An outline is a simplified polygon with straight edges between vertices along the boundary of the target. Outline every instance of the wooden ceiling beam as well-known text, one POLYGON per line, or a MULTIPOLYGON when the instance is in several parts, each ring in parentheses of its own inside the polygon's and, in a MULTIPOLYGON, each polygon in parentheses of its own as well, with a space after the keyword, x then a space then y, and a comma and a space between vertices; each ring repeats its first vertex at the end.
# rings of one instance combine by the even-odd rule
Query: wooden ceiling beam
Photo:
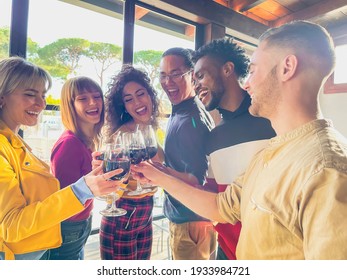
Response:
POLYGON ((215 23, 225 27, 230 31, 235 31, 235 34, 245 36, 242 39, 254 42, 254 38, 257 41, 259 37, 268 27, 258 22, 230 9, 210 0, 158 0, 142 0, 140 1, 168 12, 178 14, 187 19, 202 24, 215 23))
POLYGON ((269 26, 269 21, 266 20, 248 11, 246 11, 242 13, 244 15, 251 19, 252 19, 263 24, 267 26, 269 26))
POLYGON ((195 35, 195 26, 190 25, 186 25, 185 30, 185 35, 189 37, 194 37, 195 35))
POLYGON ((215 2, 226 7, 230 8, 231 6, 230 1, 228 0, 212 0, 215 2))
POLYGON ((149 12, 148 10, 143 8, 139 6, 136 6, 135 9, 135 20, 139 20, 149 12))
POLYGON ((240 12, 244 12, 247 11, 252 8, 261 4, 267 0, 235 0, 230 4, 230 8, 231 8, 236 11, 240 12))
POLYGON ((327 14, 331 12, 335 12, 339 10, 341 10, 347 7, 347 5, 346 0, 324 0, 326 1, 321 1, 316 4, 315 4, 297 12, 290 14, 270 23, 271 26, 279 26, 291 21, 296 20, 308 20, 320 17, 324 14, 327 14))

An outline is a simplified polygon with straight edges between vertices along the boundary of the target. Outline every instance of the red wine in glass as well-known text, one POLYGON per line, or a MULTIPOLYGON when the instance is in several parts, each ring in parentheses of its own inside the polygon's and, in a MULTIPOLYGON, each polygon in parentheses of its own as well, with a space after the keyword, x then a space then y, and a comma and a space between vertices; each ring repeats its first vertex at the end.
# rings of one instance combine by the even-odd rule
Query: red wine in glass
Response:
POLYGON ((146 148, 146 155, 145 160, 148 160, 154 157, 156 154, 158 150, 157 149, 158 143, 157 145, 156 135, 152 125, 139 125, 138 128, 142 133, 144 140, 146 148))
POLYGON ((102 153, 94 158, 98 159, 96 160, 104 160, 104 153, 102 153))
POLYGON ((123 169, 123 172, 114 176, 109 179, 114 180, 120 180, 127 176, 130 170, 130 160, 127 159, 118 158, 109 160, 108 159, 104 160, 103 165, 103 172, 105 173, 113 170, 120 169, 120 168, 123 169))
POLYGON ((131 163, 132 164, 137 164, 144 160, 145 160, 146 156, 146 148, 130 148, 129 151, 129 155, 131 163))
MULTIPOLYGON (((109 179, 114 180, 121 180, 129 175, 130 169, 130 158, 128 157, 128 153, 124 145, 121 140, 123 139, 120 137, 114 139, 113 144, 107 144, 104 154, 103 169, 104 173, 113 170, 121 168, 124 170, 119 174, 117 174, 109 179)), ((125 215, 127 212, 126 210, 121 208, 117 208, 116 201, 120 196, 114 191, 105 197, 108 203, 107 208, 100 211, 100 214, 107 217, 113 217, 125 215)))
POLYGON ((147 151, 145 160, 147 160, 151 159, 156 155, 158 150, 157 147, 151 146, 150 147, 146 147, 146 149, 147 151))
MULTIPOLYGON (((136 128, 136 131, 132 132, 126 133, 123 135, 125 140, 125 142, 128 148, 131 164, 138 164, 144 160, 145 160, 147 156, 147 152, 145 142, 142 134, 140 130, 136 128)), ((137 186, 136 190, 127 193, 128 195, 133 196, 139 195, 150 192, 150 190, 148 190, 142 189, 141 185, 139 181, 137 181, 137 186)))

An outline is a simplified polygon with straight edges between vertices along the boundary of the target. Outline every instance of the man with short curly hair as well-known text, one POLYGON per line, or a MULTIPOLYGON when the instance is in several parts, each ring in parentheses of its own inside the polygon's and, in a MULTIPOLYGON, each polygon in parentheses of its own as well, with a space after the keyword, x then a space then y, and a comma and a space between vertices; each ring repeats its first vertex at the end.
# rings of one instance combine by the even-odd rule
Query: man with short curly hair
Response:
MULTIPOLYGON (((269 120, 252 116, 248 110, 251 103, 249 95, 240 87, 240 82, 247 75, 249 60, 244 49, 239 46, 231 39, 216 39, 198 49, 193 57, 195 63, 194 72, 195 90, 208 111, 217 109, 221 116, 221 122, 210 133, 206 141, 206 152, 210 160, 210 170, 207 181, 209 188, 216 192, 223 192, 226 188, 239 174, 245 170, 252 156, 267 143, 267 140, 275 135, 269 120)), ((215 229, 218 233, 218 247, 217 260, 236 259, 236 247, 241 227, 241 222, 234 224, 216 224, 215 229)))

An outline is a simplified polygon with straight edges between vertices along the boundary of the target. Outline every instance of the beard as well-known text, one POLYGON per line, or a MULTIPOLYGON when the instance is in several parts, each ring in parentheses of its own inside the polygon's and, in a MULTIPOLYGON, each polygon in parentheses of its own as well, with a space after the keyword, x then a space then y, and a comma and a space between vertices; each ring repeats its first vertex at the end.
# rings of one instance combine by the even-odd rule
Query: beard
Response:
POLYGON ((221 95, 216 95, 213 91, 213 94, 211 91, 211 99, 209 103, 205 105, 205 107, 207 111, 211 111, 217 108, 217 106, 218 108, 220 103, 221 97, 221 95))
POLYGON ((257 117, 261 117, 268 118, 276 109, 278 103, 280 99, 279 88, 279 84, 278 80, 276 76, 277 69, 277 65, 275 65, 260 84, 256 86, 256 94, 253 94, 252 103, 249 109, 250 114, 257 117))
POLYGON ((222 98, 225 92, 225 90, 223 86, 221 85, 218 89, 212 90, 211 91, 211 97, 210 101, 206 104, 205 103, 205 107, 207 111, 211 111, 217 108, 218 107, 220 107, 222 98))

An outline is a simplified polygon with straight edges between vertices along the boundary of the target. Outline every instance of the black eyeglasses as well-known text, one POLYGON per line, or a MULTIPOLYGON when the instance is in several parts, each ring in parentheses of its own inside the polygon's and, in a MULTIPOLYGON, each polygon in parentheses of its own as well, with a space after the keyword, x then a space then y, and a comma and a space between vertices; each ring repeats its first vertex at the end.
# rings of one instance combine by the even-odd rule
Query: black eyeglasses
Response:
POLYGON ((184 73, 175 73, 166 75, 160 74, 159 79, 161 83, 164 83, 168 81, 169 79, 175 82, 178 82, 182 80, 184 76, 191 73, 193 71, 191 70, 188 71, 184 73))

